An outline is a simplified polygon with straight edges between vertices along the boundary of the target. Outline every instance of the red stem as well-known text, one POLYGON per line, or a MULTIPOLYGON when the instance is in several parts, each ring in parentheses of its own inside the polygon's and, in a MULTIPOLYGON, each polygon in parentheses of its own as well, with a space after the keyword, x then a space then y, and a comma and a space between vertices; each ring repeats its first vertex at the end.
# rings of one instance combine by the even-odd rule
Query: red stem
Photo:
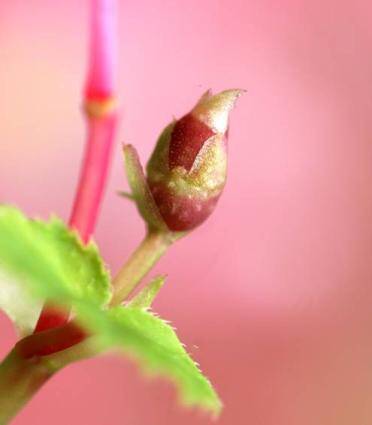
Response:
MULTIPOLYGON (((88 132, 84 158, 77 192, 69 224, 73 228, 77 230, 84 242, 88 242, 93 232, 104 191, 111 159, 111 154, 117 121, 116 108, 113 89, 114 40, 115 0, 92 0, 90 59, 85 95, 88 132)), ((62 312, 51 305, 45 305, 39 318, 34 334, 22 339, 2 363, 0 369, 0 423, 8 423, 38 390, 56 371, 48 361, 44 361, 44 356, 69 348, 85 339, 88 335, 72 321, 68 323, 69 311, 62 312)))
MULTIPOLYGON (((87 118, 87 138, 84 159, 82 165, 79 182, 69 222, 70 227, 77 231, 84 243, 88 242, 94 231, 106 184, 117 123, 116 103, 114 93, 114 73, 116 53, 115 36, 115 24, 116 0, 91 0, 90 48, 89 61, 85 91, 85 110, 87 118)), ((69 311, 62 312, 51 305, 45 304, 35 328, 35 333, 62 326, 68 322, 69 316, 69 311)))

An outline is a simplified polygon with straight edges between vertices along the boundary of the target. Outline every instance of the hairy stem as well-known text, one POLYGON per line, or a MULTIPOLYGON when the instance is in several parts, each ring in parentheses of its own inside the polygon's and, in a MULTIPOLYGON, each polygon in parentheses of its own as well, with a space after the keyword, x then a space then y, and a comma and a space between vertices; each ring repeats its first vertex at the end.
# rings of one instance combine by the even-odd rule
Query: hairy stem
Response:
POLYGON ((128 260, 121 269, 113 281, 113 297, 111 303, 112 306, 122 303, 141 281, 166 251, 170 245, 174 242, 175 238, 173 234, 169 232, 153 231, 149 231, 144 239, 138 247, 132 254, 128 260))

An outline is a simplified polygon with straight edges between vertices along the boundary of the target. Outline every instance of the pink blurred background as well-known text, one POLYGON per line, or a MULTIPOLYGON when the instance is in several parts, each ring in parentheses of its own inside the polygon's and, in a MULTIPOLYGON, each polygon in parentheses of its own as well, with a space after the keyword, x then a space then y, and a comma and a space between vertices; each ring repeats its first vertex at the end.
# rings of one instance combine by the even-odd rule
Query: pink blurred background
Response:
MULTIPOLYGON (((119 86, 123 115, 119 139, 135 144, 144 160, 149 156, 159 131, 175 116, 185 113, 205 89, 244 88, 248 91, 232 115, 230 137, 230 173, 227 188, 214 216, 191 236, 177 244, 155 270, 168 273, 169 278, 154 309, 173 322, 191 352, 214 383, 225 403, 220 425, 369 425, 372 421, 372 94, 372 7, 369 1, 303 0, 180 0, 176 1, 122 0, 120 4, 120 73, 119 86)), ((67 219, 72 202, 84 141, 84 123, 78 107, 85 68, 88 1, 14 0, 0 3, 0 200, 16 204, 29 213, 45 217, 52 211, 67 219)), ((206 425, 212 422, 202 414, 177 408, 174 391, 166 382, 145 382, 130 362, 109 356, 76 364, 58 374, 13 422, 17 425, 47 424, 206 425)), ((116 271, 145 233, 134 206, 116 196, 115 191, 126 187, 118 141, 109 185, 96 236, 108 264, 116 271)), ((4 355, 16 339, 10 321, 0 316, 0 355, 4 355)))

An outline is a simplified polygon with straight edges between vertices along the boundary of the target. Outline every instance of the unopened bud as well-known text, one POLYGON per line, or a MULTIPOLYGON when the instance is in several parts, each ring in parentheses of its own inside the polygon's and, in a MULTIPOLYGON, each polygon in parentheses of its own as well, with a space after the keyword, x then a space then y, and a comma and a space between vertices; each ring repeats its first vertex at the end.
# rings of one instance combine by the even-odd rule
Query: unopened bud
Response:
POLYGON ((242 94, 242 90, 227 90, 214 95, 209 92, 204 94, 192 111, 179 120, 174 122, 167 127, 161 135, 147 167, 147 181, 153 197, 161 216, 169 229, 173 231, 185 231, 190 230, 201 224, 213 211, 225 185, 227 169, 227 156, 226 147, 229 115, 238 97, 242 94))

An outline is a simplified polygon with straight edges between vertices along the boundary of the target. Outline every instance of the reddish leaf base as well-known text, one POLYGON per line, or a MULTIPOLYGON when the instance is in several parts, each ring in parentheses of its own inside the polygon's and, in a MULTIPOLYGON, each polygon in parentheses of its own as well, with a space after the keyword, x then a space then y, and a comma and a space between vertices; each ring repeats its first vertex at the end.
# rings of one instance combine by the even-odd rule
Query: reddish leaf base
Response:
POLYGON ((83 331, 75 322, 71 322, 63 326, 57 328, 51 329, 31 335, 21 340, 16 346, 19 353, 25 359, 29 358, 46 356, 69 348, 83 341, 88 335, 85 331, 83 331))
POLYGON ((45 305, 42 312, 40 316, 34 331, 34 333, 38 333, 46 330, 55 328, 60 327, 64 325, 68 322, 69 316, 69 312, 59 309, 50 305, 45 305))

